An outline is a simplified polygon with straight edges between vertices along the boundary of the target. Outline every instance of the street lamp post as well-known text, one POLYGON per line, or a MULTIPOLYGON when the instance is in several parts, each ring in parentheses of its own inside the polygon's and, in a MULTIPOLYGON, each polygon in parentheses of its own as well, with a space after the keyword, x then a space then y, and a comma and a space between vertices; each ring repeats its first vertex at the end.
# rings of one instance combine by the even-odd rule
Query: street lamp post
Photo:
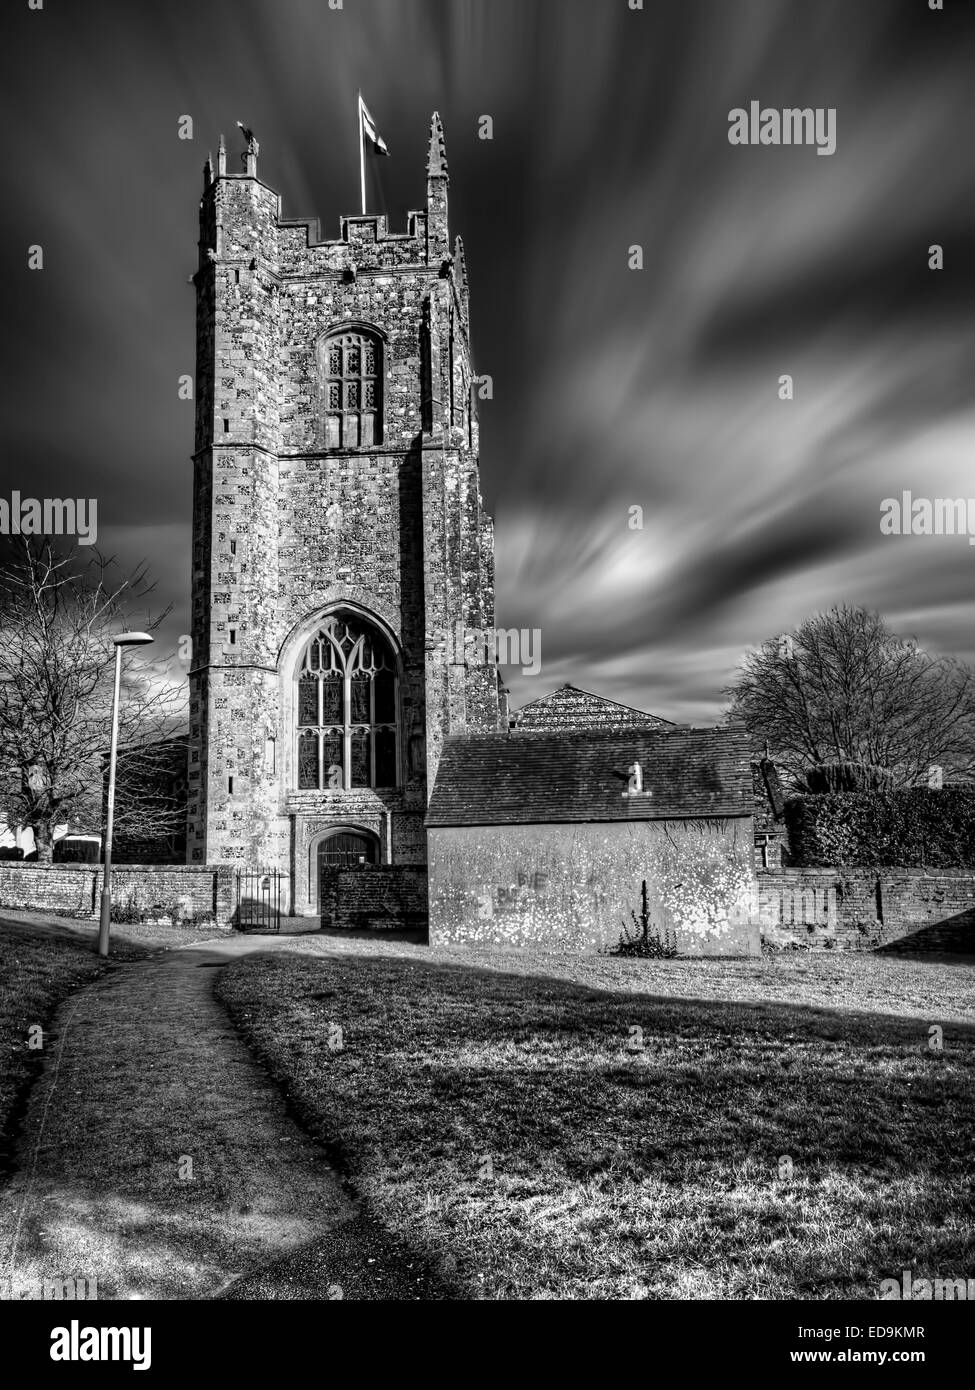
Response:
POLYGON ((116 648, 110 753, 104 852, 103 884, 101 902, 98 952, 100 956, 107 957, 109 953, 109 944, 111 909, 112 848, 120 692, 121 658, 123 647, 143 645, 153 642, 154 638, 145 632, 126 632, 116 636, 112 639, 116 648))

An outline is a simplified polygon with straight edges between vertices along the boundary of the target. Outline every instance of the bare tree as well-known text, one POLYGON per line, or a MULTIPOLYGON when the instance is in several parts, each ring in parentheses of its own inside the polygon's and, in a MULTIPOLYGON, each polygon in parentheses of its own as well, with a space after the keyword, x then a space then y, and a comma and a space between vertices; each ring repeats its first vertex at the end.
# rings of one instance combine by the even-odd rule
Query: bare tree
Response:
MULTIPOLYGON (((144 606, 153 586, 143 565, 128 577, 119 572, 113 560, 91 551, 59 550, 45 538, 17 537, 0 545, 0 803, 9 820, 32 827, 40 860, 51 860, 55 826, 78 819, 100 825, 104 770, 110 739, 114 665, 113 635, 135 625, 149 632, 159 627, 167 612, 153 619, 144 606)), ((127 780, 138 783, 138 760, 143 756, 150 773, 144 780, 148 798, 128 797, 115 820, 120 833, 142 834, 149 822, 165 836, 173 809, 163 803, 158 821, 151 806, 152 770, 159 762, 154 747, 179 727, 180 693, 154 677, 151 666, 126 661, 120 697, 119 745, 125 749, 127 780)))
POLYGON ((802 786, 808 770, 831 763, 859 763, 889 770, 893 784, 900 787, 927 781, 931 765, 943 767, 945 777, 969 776, 975 768, 975 671, 958 661, 925 653, 915 642, 894 635, 878 614, 844 605, 805 620, 794 633, 767 641, 744 661, 737 681, 724 692, 731 699, 731 714, 745 723, 759 748, 767 739, 774 757, 795 785, 802 786))

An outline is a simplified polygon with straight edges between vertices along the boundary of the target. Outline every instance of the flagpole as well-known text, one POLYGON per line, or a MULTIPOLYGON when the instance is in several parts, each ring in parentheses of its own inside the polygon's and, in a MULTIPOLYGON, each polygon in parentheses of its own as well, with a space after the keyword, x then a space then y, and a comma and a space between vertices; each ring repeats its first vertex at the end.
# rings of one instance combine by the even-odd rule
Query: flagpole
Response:
POLYGON ((365 172, 364 143, 363 111, 361 93, 361 88, 358 93, 358 114, 360 157, 360 174, 361 192, 362 214, 366 216, 366 195, 365 172))

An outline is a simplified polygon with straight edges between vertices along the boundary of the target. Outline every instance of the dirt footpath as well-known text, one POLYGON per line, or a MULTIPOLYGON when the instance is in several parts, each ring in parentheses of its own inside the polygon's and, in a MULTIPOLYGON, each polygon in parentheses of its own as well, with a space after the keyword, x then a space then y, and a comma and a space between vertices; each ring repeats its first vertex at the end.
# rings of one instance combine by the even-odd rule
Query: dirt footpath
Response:
POLYGON ((0 1195, 0 1279, 38 1295, 42 1279, 97 1278, 98 1298, 362 1298, 407 1299, 449 1297, 415 1261, 362 1213, 336 1176, 323 1152, 292 1120, 279 1093, 253 1061, 212 992, 221 967, 247 952, 301 948, 298 939, 234 936, 123 964, 66 1001, 45 1040, 46 1069, 32 1092, 20 1139, 18 1169, 0 1195))

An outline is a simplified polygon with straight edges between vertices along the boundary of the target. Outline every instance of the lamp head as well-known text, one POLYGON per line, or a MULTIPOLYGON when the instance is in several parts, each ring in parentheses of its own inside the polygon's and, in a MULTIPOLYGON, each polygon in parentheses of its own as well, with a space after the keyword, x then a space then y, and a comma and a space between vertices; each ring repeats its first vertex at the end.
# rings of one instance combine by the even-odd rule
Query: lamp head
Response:
POLYGON ((152 636, 144 632, 136 631, 132 631, 119 634, 112 638, 115 647, 143 645, 151 643, 155 640, 152 636))

